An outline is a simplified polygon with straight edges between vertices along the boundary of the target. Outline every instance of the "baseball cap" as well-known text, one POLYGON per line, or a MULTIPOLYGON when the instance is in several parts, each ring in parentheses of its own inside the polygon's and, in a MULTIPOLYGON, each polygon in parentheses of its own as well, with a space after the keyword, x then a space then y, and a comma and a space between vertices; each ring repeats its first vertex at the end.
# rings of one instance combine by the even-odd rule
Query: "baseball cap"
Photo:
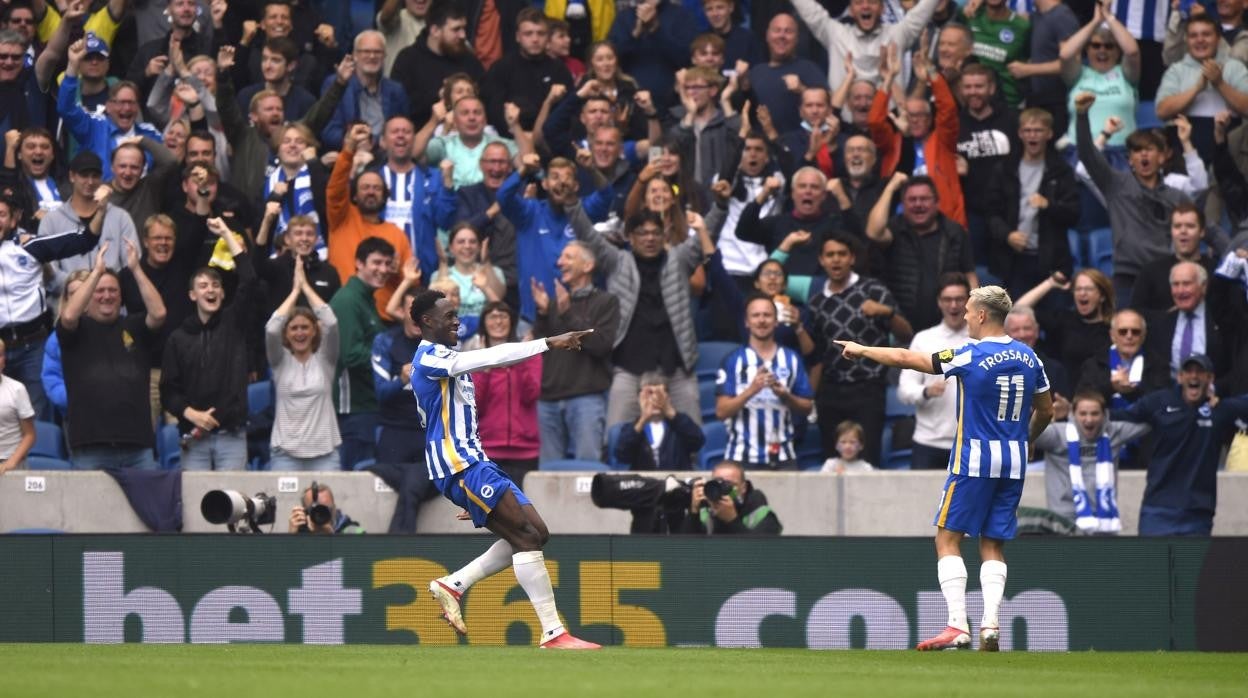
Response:
POLYGON ((107 43, 93 32, 88 32, 85 36, 85 55, 96 54, 100 54, 105 58, 109 58, 109 47, 107 43))
POLYGON ((69 165, 69 171, 76 173, 95 172, 102 173, 103 169, 103 164, 101 159, 95 152, 88 150, 82 150, 72 159, 69 165))
POLYGON ((1195 364, 1207 372, 1214 372, 1214 367, 1212 361, 1207 355, 1201 354, 1194 354, 1181 361, 1181 369, 1187 369, 1190 365, 1195 364))

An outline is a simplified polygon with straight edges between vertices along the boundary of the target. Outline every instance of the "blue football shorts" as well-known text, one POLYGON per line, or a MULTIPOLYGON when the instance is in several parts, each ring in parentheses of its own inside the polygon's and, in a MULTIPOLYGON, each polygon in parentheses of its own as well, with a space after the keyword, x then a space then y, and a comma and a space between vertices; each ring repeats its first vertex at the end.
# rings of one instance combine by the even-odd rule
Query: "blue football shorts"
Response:
POLYGON ((508 490, 512 491, 520 505, 527 505, 531 502, 509 476, 491 461, 482 461, 450 477, 435 480, 435 485, 444 496, 456 505, 468 511, 475 526, 479 528, 485 526, 487 517, 508 490))
POLYGON ((1017 526, 1016 512, 1022 494, 1024 479, 974 477, 949 473, 943 491, 933 524, 939 527, 973 536, 1002 540, 1011 540, 1016 536, 1017 526))

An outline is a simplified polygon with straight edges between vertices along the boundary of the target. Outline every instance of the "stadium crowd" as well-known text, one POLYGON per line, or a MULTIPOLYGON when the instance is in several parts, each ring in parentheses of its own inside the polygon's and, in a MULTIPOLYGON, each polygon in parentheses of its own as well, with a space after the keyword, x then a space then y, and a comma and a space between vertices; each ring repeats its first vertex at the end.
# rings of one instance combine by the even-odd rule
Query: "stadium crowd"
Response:
POLYGON ((1062 420, 1043 438, 1051 507, 1088 531, 1113 532, 1114 517, 1099 500, 1118 467, 1150 469, 1145 505, 1168 531, 1208 533, 1219 467, 1248 467, 1242 394, 1248 392, 1248 77, 1244 0, 1189 3, 1134 0, 545 0, 4 0, 0 32, 0 233, 0 333, 5 353, 0 399, 0 471, 23 466, 36 444, 36 422, 61 425, 70 450, 65 468, 154 467, 171 460, 162 436, 175 429, 183 469, 349 470, 373 462, 424 470, 422 418, 408 384, 420 330, 406 312, 418 290, 439 289, 458 304, 462 350, 593 327, 582 352, 553 352, 474 376, 483 449, 513 477, 566 459, 619 463, 636 471, 699 467, 699 451, 755 469, 945 468, 955 436, 957 391, 938 378, 842 358, 836 338, 936 352, 966 343, 963 313, 971 288, 998 283, 1015 299, 1006 330, 1040 352, 1062 420), (904 458, 896 404, 914 415, 913 445, 904 458))

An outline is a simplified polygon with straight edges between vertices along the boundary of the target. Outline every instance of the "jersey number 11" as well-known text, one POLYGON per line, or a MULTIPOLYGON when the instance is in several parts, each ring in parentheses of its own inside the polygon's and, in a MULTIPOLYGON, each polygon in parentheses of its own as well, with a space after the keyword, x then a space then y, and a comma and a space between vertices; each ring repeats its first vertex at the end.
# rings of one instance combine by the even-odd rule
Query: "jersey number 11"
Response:
POLYGON ((1006 421, 1009 412, 1009 420, 1016 422, 1020 420, 1022 410, 1025 387, 1025 376, 1021 375, 1001 376, 996 377, 996 383, 1000 390, 999 395, 999 401, 997 417, 998 421, 1006 421))

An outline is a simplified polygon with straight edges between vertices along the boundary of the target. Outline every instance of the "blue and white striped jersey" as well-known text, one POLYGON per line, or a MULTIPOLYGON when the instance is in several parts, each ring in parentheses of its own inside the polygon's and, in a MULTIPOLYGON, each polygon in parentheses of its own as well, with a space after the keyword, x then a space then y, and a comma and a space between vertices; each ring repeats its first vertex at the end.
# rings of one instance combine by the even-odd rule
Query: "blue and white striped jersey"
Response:
MULTIPOLYGON (((383 220, 392 223, 404 231, 415 251, 417 242, 413 222, 414 215, 414 191, 417 172, 413 169, 405 173, 400 173, 391 169, 388 164, 381 168, 380 172, 387 185, 389 196, 385 207, 383 220)), ((426 196, 421 206, 429 206, 429 200, 426 196)))
POLYGON ((437 480, 453 476, 482 461, 489 460, 482 447, 479 437, 474 385, 469 372, 481 369, 511 365, 547 350, 545 339, 526 342, 504 344, 480 350, 462 353, 442 345, 422 340, 414 354, 411 384, 417 403, 417 408, 426 431, 426 461, 430 479, 437 480))
MULTIPOLYGON (((728 437, 724 459, 753 464, 767 463, 769 459, 767 450, 770 443, 780 443, 779 462, 796 460, 793 422, 790 410, 770 388, 765 388, 748 400, 742 410, 725 422, 728 437)), ((812 390, 800 356, 797 352, 780 345, 775 356, 768 362, 748 346, 743 346, 725 357, 717 376, 716 395, 734 397, 747 389, 763 365, 797 397, 812 398, 812 390)))
POLYGON ((1049 389, 1048 380, 1041 362, 1029 346, 1005 336, 984 338, 955 350, 944 350, 933 355, 933 367, 946 377, 956 377, 958 386, 957 399, 958 424, 949 466, 950 473, 976 477, 1020 479, 1024 477, 1028 453, 1028 440, 1033 396, 1049 389))

